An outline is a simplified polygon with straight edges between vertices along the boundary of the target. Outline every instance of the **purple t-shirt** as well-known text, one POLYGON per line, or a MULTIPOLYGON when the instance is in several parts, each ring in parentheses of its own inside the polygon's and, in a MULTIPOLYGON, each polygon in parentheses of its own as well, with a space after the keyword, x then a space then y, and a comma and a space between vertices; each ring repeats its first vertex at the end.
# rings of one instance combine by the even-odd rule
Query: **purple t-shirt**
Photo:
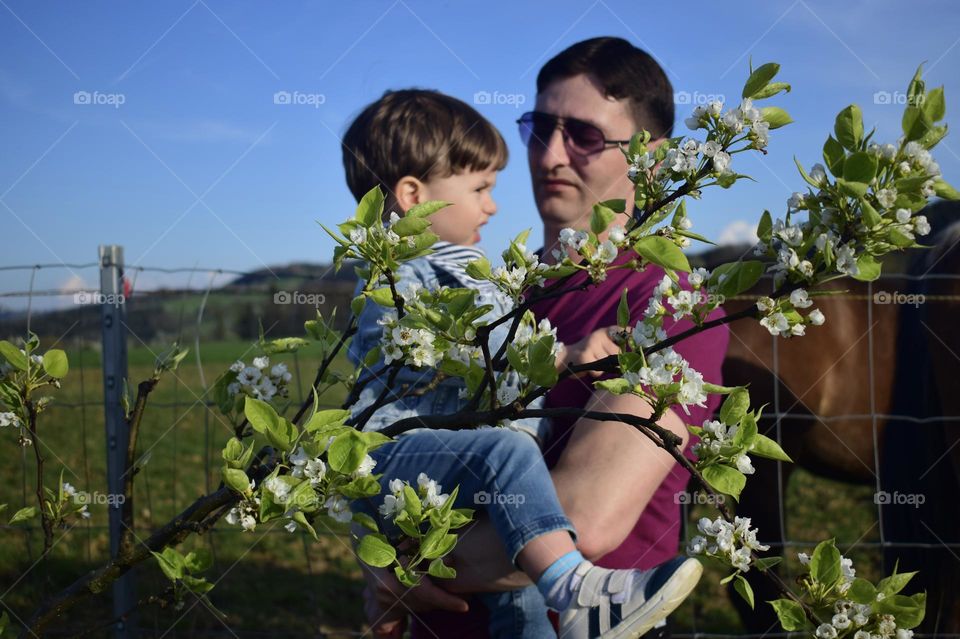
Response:
MULTIPOLYGON (((548 318, 557 331, 558 339, 567 344, 578 342, 596 329, 615 325, 621 292, 626 289, 633 324, 641 317, 655 288, 665 274, 661 268, 651 266, 641 273, 628 269, 610 270, 605 281, 581 291, 575 291, 539 303, 533 310, 538 318, 548 318)), ((600 566, 611 568, 651 568, 677 555, 679 549, 680 509, 674 495, 684 490, 690 474, 675 464, 651 499, 631 532, 622 544, 597 562, 600 566)), ((487 636, 486 612, 477 599, 472 599, 470 612, 462 614, 437 611, 415 615, 411 629, 413 637, 431 637, 459 639, 479 639, 487 636)), ((674 349, 708 382, 722 384, 721 369, 729 339, 727 326, 723 325, 695 335, 674 345, 674 349)), ((547 394, 546 407, 584 407, 594 390, 589 379, 567 378, 559 383, 547 394)), ((571 417, 553 418, 554 441, 547 445, 546 461, 551 467, 556 463, 568 439, 575 420, 571 417)), ((685 423, 699 426, 713 415, 721 400, 719 395, 708 395, 707 407, 690 407, 690 415, 679 413, 685 423)), ((669 337, 693 327, 687 319, 675 322, 668 318, 663 325, 669 337)), ((613 263, 620 264, 638 256, 631 251, 623 251, 613 263)), ((571 286, 584 281, 586 274, 582 272, 572 277, 571 286)), ((690 449, 696 438, 692 437, 685 451, 686 457, 695 458, 690 449)), ((724 316, 719 308, 708 317, 713 319, 724 316)), ((681 275, 681 281, 686 288, 685 276, 681 275)))
MULTIPOLYGON (((643 272, 626 269, 610 271, 605 281, 586 290, 543 301, 533 309, 537 317, 547 317, 557 329, 558 339, 567 344, 578 342, 596 329, 616 325, 620 293, 626 288, 632 324, 641 317, 655 288, 665 274, 659 267, 649 267, 643 272)), ((653 496, 626 540, 616 549, 603 557, 597 564, 610 568, 650 568, 675 556, 678 551, 680 528, 680 508, 674 495, 684 490, 690 474, 676 463, 653 496)), ((701 373, 705 381, 720 384, 722 364, 730 335, 724 325, 695 335, 674 345, 674 350, 688 361, 691 367, 701 373)), ((556 385, 547 396, 546 407, 583 407, 594 391, 588 378, 567 378, 556 385)), ((558 444, 549 448, 545 458, 551 467, 557 462, 575 421, 572 417, 553 418, 554 437, 560 440, 558 444)), ((686 424, 701 426, 704 420, 710 419, 720 402, 720 395, 708 395, 707 407, 690 407, 690 416, 675 408, 686 424)), ((687 319, 675 322, 668 317, 663 324, 669 337, 694 327, 687 319)), ((614 263, 620 264, 637 256, 631 251, 623 251, 614 263)), ((571 285, 586 279, 586 273, 580 273, 572 280, 571 285)), ((714 319, 723 316, 723 310, 719 309, 708 317, 714 319)), ((689 448, 696 442, 691 441, 684 453, 690 458, 695 458, 689 448)), ((686 285, 685 276, 681 275, 681 282, 686 285)))

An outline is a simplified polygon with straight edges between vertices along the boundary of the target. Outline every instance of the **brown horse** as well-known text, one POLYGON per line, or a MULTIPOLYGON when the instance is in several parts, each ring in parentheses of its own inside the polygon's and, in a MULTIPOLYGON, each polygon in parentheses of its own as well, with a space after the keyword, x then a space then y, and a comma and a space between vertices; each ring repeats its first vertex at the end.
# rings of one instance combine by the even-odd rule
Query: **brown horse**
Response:
MULTIPOLYGON (((779 441, 797 465, 831 479, 874 486, 881 501, 896 488, 881 481, 885 430, 892 417, 904 408, 896 401, 906 383, 919 377, 904 366, 906 344, 897 345, 906 309, 922 308, 931 320, 945 325, 938 333, 960 337, 947 308, 930 292, 921 306, 915 277, 921 259, 908 253, 887 258, 882 278, 872 284, 840 279, 825 287, 843 293, 814 299, 828 320, 823 327, 810 327, 805 338, 774 338, 762 327, 752 320, 732 322, 730 344, 723 371, 725 385, 749 384, 753 406, 766 405, 759 429, 779 441)), ((757 460, 755 476, 749 480, 736 510, 751 517, 768 544, 782 548, 786 538, 783 493, 793 465, 757 460)), ((942 346, 937 352, 941 372, 937 377, 952 406, 943 405, 939 415, 960 415, 960 380, 956 377, 957 363, 942 346)), ((734 597, 749 632, 766 632, 777 621, 769 606, 758 606, 755 611, 740 607, 740 597, 734 597)), ((709 268, 749 253, 749 247, 721 247, 696 259, 709 268)), ((960 275, 960 252, 943 238, 937 271, 960 275)), ((772 281, 766 278, 750 291, 723 306, 730 313, 754 304, 757 296, 770 293, 772 281)), ((957 219, 954 202, 927 209, 933 228, 943 228, 947 219, 957 219)), ((765 579, 751 578, 759 602, 778 597, 765 579)), ((944 505, 954 494, 938 492, 929 502, 944 505)), ((950 601, 960 600, 956 587, 944 596, 950 601)), ((960 280, 936 280, 957 290, 960 280)), ((898 521, 904 515, 891 513, 885 520, 898 521)), ((939 455, 947 448, 927 443, 939 455)), ((951 632, 960 631, 960 620, 954 619, 951 632)), ((903 460, 902 453, 890 454, 891 460, 903 460)), ((946 531, 955 525, 948 522, 939 529, 946 531)), ((925 584, 934 600, 933 584, 925 584)), ((940 633, 948 627, 941 622, 940 633)), ((960 345, 952 351, 960 355, 960 345)), ((960 564, 953 572, 960 575, 960 564)))

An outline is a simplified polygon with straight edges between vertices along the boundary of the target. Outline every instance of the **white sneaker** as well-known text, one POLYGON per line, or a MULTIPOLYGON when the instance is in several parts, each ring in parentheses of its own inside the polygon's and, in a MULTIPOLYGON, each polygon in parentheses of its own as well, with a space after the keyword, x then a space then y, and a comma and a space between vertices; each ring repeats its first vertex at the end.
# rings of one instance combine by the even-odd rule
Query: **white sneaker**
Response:
POLYGON ((692 591, 700 579, 703 568, 697 559, 677 557, 647 571, 606 569, 584 563, 577 567, 575 574, 581 579, 579 589, 568 608, 559 615, 559 639, 635 639, 666 618, 692 591), (629 583, 644 572, 648 573, 642 587, 632 589, 628 600, 625 592, 629 583))

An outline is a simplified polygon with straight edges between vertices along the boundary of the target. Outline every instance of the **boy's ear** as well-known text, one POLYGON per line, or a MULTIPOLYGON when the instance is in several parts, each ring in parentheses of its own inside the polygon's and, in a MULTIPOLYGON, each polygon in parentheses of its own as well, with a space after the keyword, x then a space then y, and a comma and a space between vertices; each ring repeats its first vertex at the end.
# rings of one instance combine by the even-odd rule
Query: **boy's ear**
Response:
POLYGON ((405 176, 399 179, 394 190, 397 204, 404 212, 425 200, 425 186, 421 180, 411 176, 405 176))

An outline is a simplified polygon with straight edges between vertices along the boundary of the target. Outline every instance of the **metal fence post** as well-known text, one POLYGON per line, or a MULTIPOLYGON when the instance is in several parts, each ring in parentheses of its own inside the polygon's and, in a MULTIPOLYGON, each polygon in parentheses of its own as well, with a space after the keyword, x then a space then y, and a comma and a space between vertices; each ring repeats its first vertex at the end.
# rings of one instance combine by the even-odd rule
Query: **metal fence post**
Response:
MULTIPOLYGON (((129 434, 121 399, 127 374, 127 355, 123 277, 123 247, 116 245, 101 245, 99 249, 102 337, 102 359, 107 462, 107 481, 108 493, 112 495, 123 494, 124 487, 123 477, 129 434)), ((132 609, 136 602, 134 575, 130 570, 113 584, 113 615, 118 618, 132 609)), ((116 499, 108 510, 111 558, 117 557, 122 530, 121 511, 116 499)), ((131 628, 136 628, 132 615, 125 620, 118 621, 114 629, 114 639, 130 639, 135 636, 131 628)))

